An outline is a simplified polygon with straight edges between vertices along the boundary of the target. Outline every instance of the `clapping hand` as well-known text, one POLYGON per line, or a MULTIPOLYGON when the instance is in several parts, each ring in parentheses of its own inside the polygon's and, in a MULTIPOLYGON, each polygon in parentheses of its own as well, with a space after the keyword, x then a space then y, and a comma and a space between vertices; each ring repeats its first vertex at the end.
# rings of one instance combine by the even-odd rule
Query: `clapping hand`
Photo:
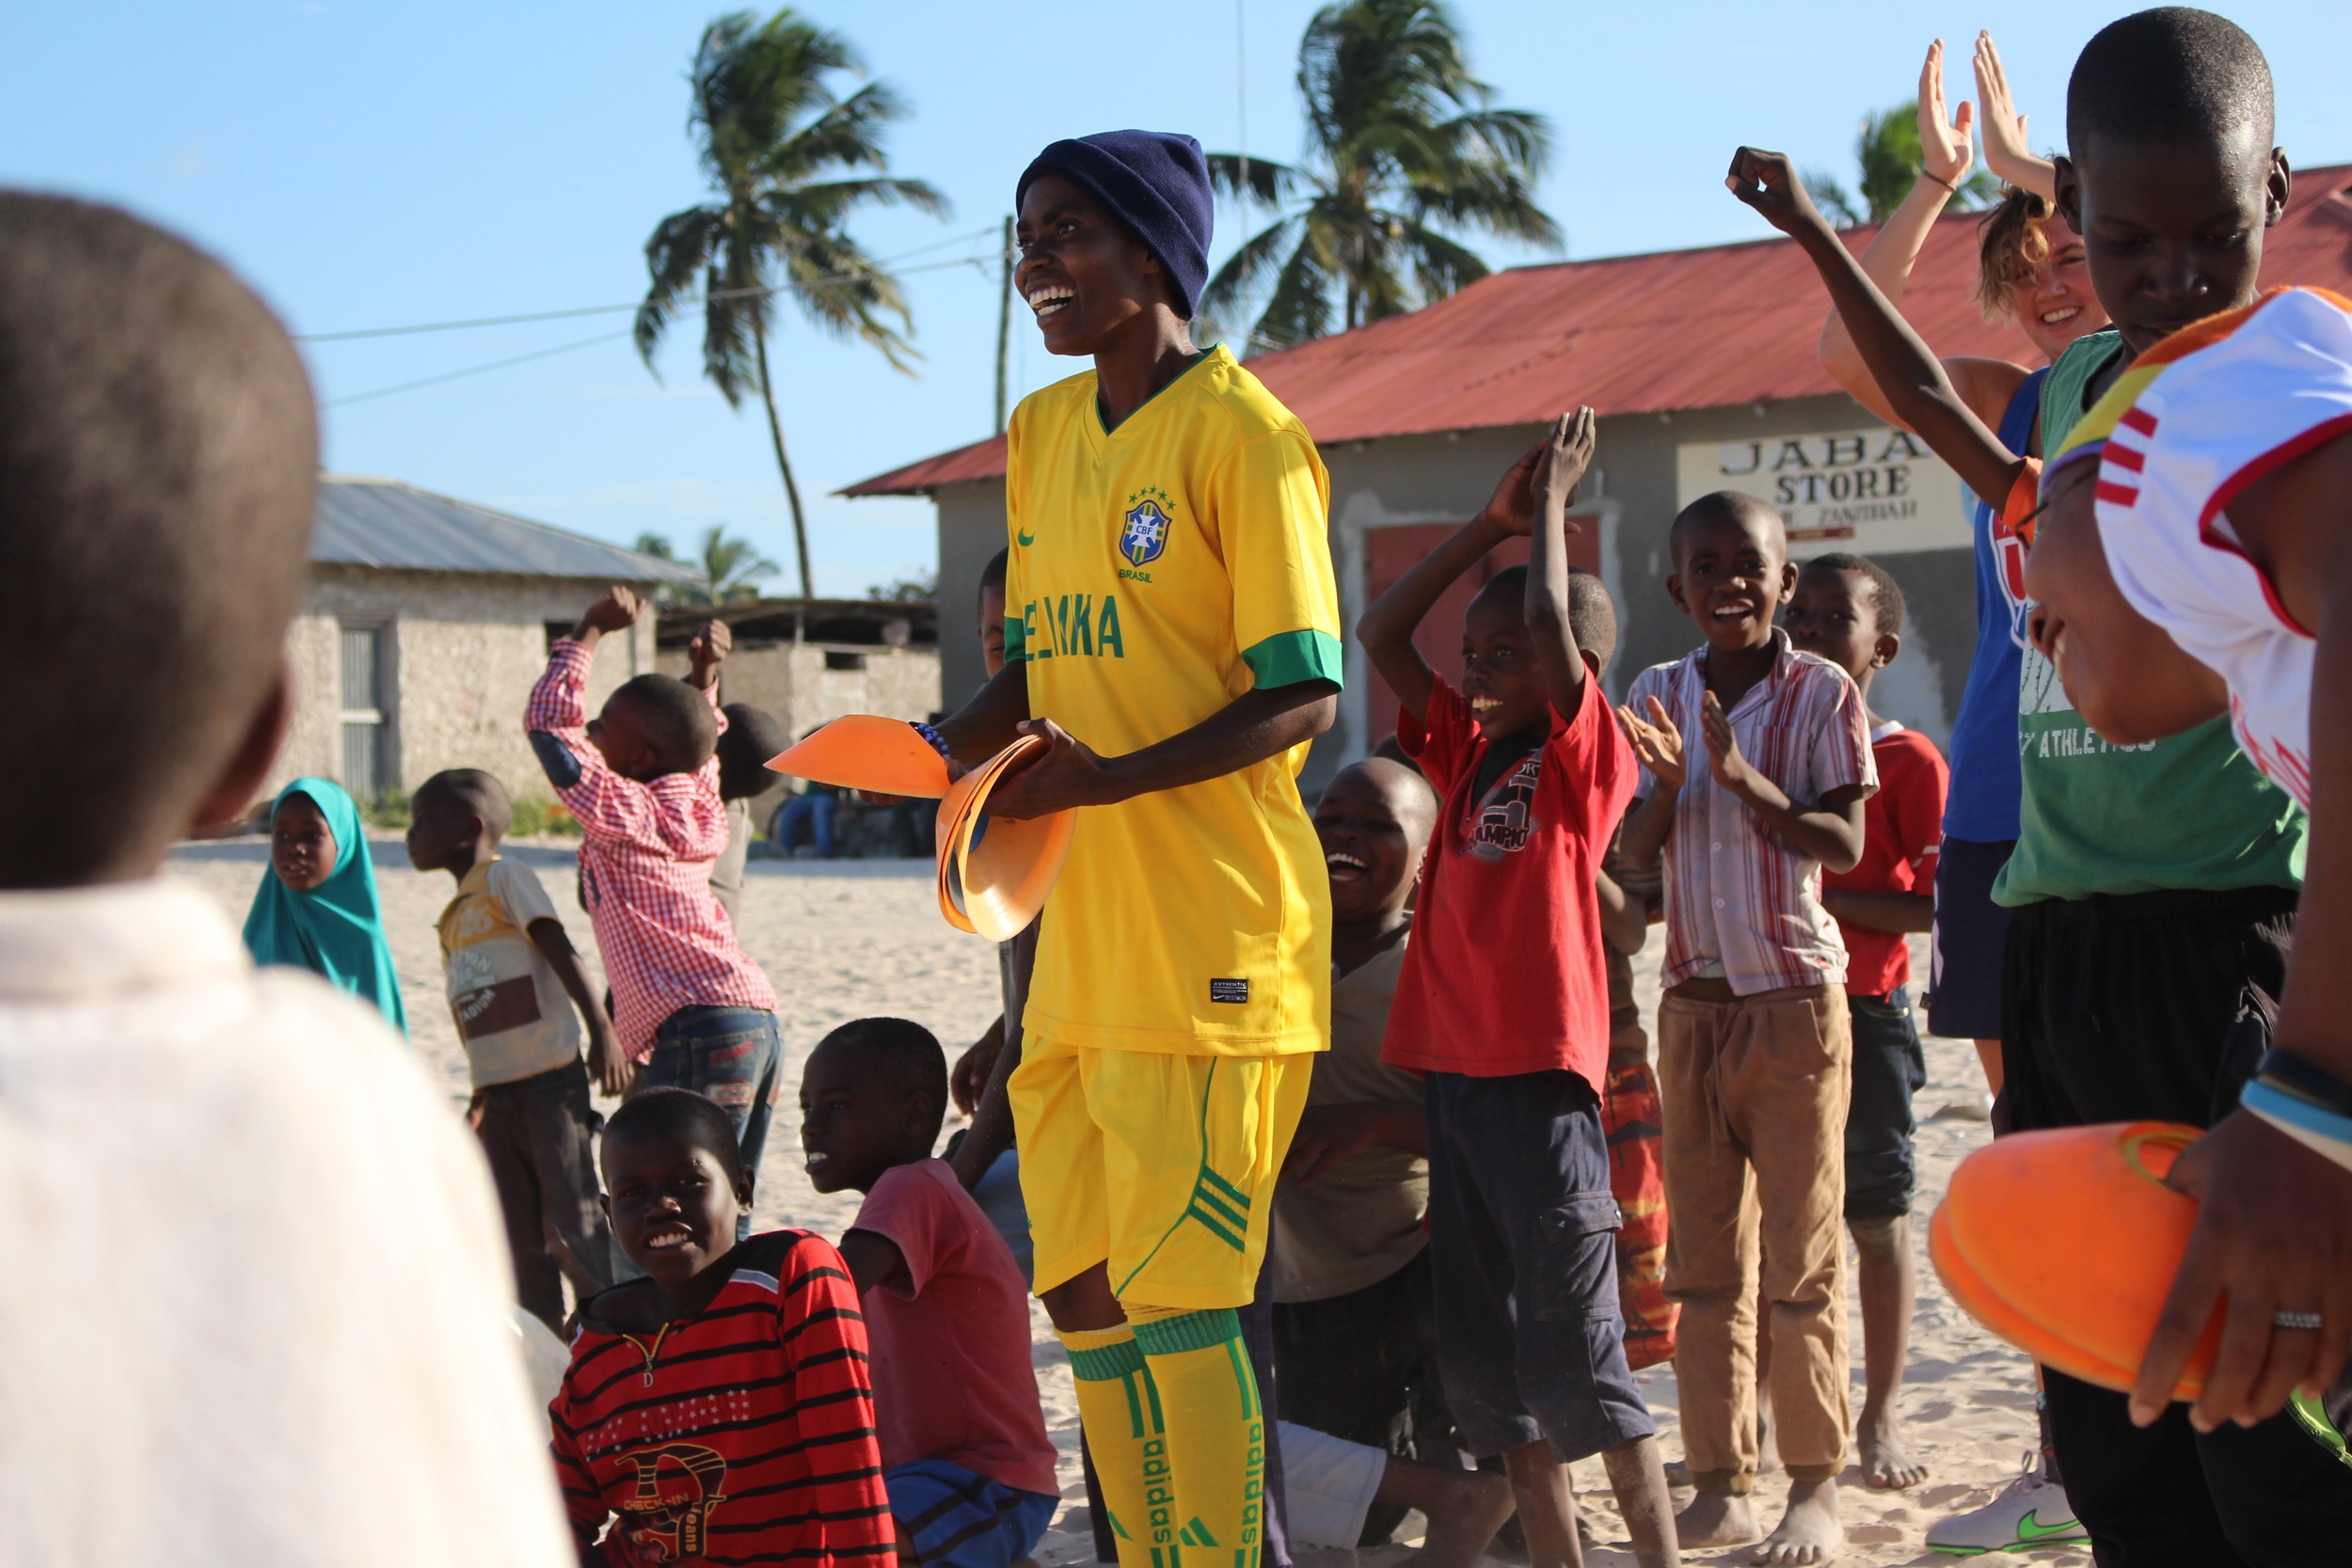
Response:
POLYGON ((1641 717, 1628 705, 1617 709, 1619 721, 1643 767, 1667 790, 1679 791, 1687 779, 1687 761, 1683 737, 1658 697, 1647 698, 1648 718, 1641 717))
POLYGON ((1715 694, 1709 691, 1703 693, 1701 714, 1702 730, 1708 748, 1710 772, 1718 784, 1733 793, 1743 795, 1756 775, 1740 752, 1736 735, 1715 694))
POLYGON ((731 651, 732 643, 731 626, 723 621, 713 617, 690 642, 687 650, 691 669, 689 683, 706 689, 712 684, 713 673, 731 651))

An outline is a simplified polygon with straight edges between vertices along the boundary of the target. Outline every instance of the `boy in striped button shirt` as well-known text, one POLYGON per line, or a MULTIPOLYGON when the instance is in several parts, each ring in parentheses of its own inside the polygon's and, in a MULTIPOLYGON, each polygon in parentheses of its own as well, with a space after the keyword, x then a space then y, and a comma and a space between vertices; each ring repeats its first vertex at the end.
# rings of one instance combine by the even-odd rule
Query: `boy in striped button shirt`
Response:
POLYGON ((1658 1025, 1669 1231, 1666 1291, 1681 1307, 1677 1356, 1686 1454, 1699 1495, 1677 1520, 1684 1549, 1751 1542, 1759 1533, 1748 1499, 1757 1467, 1754 1308, 1760 1263, 1771 1306, 1775 1438, 1792 1482, 1788 1511, 1756 1560, 1796 1563, 1825 1561, 1842 1542, 1835 1478, 1844 1464, 1848 1365, 1840 1216, 1844 1191, 1842 1140, 1851 1066, 1846 947, 1820 895, 1822 870, 1851 871, 1862 855, 1864 800, 1878 787, 1863 700, 1844 670, 1794 647, 1773 619, 1795 587, 1781 517, 1761 499, 1726 491, 1695 500, 1674 520, 1667 591, 1706 640, 1690 657, 1643 672, 1619 712, 1644 769, 1621 843, 1628 866, 1639 872, 1664 855, 1668 946, 1658 1025))

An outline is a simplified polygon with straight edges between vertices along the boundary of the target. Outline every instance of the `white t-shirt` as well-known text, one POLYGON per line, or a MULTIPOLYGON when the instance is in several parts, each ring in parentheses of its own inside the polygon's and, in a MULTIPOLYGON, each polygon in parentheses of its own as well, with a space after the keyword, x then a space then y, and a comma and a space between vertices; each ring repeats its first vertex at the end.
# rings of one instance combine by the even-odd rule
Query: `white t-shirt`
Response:
POLYGON ((2256 766, 2309 810, 2310 706, 2315 640, 2289 615, 2274 589, 2245 554, 2226 512, 2229 502, 2265 473, 2352 427, 2352 303, 2317 290, 2290 289, 2169 340, 2140 357, 2068 439, 2068 451, 2101 443, 2095 513, 2112 575, 2129 603, 2227 683, 2235 736, 2256 766))
POLYGON ((528 936, 530 925, 540 920, 562 921, 535 873, 519 862, 498 858, 475 864, 438 920, 447 993, 457 1030, 465 1044, 473 1085, 478 1089, 516 1082, 572 1065, 580 1059, 581 1031, 573 1005, 547 958, 528 936))
POLYGON ((506 1243, 480 1151, 381 1017, 306 973, 255 969, 218 911, 197 890, 150 881, 62 891, 0 894, 0 1556, 8 1568, 567 1568, 576 1561, 555 1492, 546 1418, 532 1408, 511 1317, 506 1243))

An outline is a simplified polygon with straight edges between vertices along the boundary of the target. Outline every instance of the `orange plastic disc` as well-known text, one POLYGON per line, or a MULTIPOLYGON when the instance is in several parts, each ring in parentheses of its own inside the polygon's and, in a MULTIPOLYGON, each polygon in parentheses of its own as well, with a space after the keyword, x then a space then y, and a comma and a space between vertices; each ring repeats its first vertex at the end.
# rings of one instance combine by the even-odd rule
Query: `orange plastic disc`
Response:
POLYGON ((942 806, 938 849, 941 910, 951 925, 993 941, 1006 941, 1025 928, 1041 911, 1067 858, 1075 825, 1075 813, 1068 810, 1039 818, 1017 821, 988 816, 986 800, 1015 760, 1045 742, 1034 736, 1022 736, 984 766, 958 782, 942 806))
MULTIPOLYGON (((1955 1172, 1931 1227, 1931 1254, 1958 1301, 1991 1330, 2041 1360, 2090 1382, 2119 1390, 2131 1387, 2197 1218, 2195 1201, 2161 1184, 2177 1154, 2201 1134, 2195 1128, 2158 1121, 2041 1131, 2004 1136, 1968 1157, 1955 1172)), ((2218 1348, 2218 1312, 2201 1336, 2176 1387, 2176 1398, 2194 1398, 2218 1348)))
POLYGON ((769 769, 834 785, 896 796, 936 798, 947 795, 949 784, 946 760, 906 721, 871 715, 848 715, 828 723, 766 763, 769 769))

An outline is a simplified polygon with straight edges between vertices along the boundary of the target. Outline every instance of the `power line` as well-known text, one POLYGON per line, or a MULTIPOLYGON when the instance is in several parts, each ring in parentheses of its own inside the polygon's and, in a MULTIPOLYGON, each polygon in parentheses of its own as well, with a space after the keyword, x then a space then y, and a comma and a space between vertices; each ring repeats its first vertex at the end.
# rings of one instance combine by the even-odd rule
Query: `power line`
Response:
MULTIPOLYGON (((296 334, 294 341, 323 343, 524 324, 638 310, 644 302, 638 301, 564 309, 325 333, 296 334)), ((689 306, 713 299, 763 295, 875 277, 881 270, 896 266, 899 257, 878 262, 876 267, 781 283, 700 294, 681 299, 678 303, 689 306)), ((997 259, 994 251, 902 269, 910 273, 942 270, 997 259)), ((907 259, 946 246, 989 236, 993 230, 980 230, 903 253, 907 259)))
POLYGON ((568 353, 590 346, 613 341, 631 335, 627 328, 561 345, 402 384, 326 401, 322 406, 334 407, 408 391, 568 353))

